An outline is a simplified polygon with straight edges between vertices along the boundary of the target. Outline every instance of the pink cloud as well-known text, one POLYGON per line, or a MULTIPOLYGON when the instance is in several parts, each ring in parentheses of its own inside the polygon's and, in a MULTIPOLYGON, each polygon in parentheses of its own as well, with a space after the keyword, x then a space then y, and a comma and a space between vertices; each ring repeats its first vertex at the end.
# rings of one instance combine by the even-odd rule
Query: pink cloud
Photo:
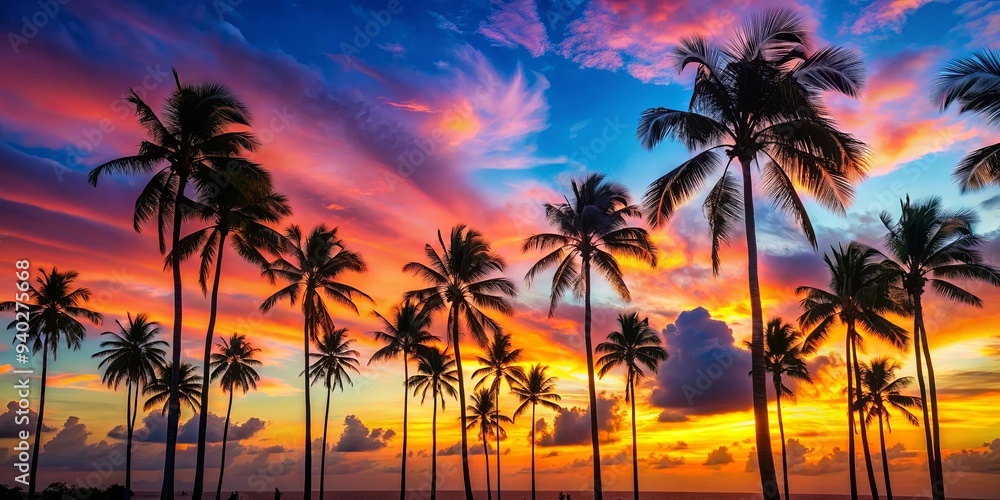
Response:
POLYGON ((858 35, 870 33, 877 30, 886 29, 899 33, 907 15, 911 12, 930 2, 932 0, 876 0, 863 9, 859 17, 852 25, 850 29, 851 33, 858 35))
POLYGON ((519 45, 523 46, 535 57, 542 55, 549 49, 549 43, 545 28, 541 22, 538 10, 534 0, 513 0, 506 2, 502 0, 492 0, 492 11, 488 19, 481 24, 478 32, 500 45, 511 47, 519 45))

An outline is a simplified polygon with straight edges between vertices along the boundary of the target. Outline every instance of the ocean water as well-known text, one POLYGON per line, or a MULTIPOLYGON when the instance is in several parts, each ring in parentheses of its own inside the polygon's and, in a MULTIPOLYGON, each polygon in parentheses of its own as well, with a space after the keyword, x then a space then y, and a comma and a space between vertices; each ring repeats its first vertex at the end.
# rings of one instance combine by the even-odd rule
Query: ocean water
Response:
MULTIPOLYGON (((695 492, 642 492, 639 498, 643 500, 759 500, 763 497, 758 493, 717 493, 695 492)), ((323 500, 399 500, 399 491, 343 491, 341 492, 327 492, 323 500)), ((808 494, 794 494, 795 500, 842 500, 849 499, 850 495, 808 494)), ((239 500, 274 500, 274 490, 267 492, 239 492, 239 500)), ((530 491, 503 491, 503 500, 531 500, 530 491)), ((460 491, 437 491, 437 500, 464 500, 464 493, 460 491)), ((620 492, 606 491, 604 495, 606 500, 629 500, 633 499, 631 491, 620 492)), ((535 500, 558 500, 559 491, 538 491, 535 500)), ((429 500, 429 492, 411 492, 406 495, 406 500, 429 500)), ((302 500, 302 492, 282 492, 281 500, 302 500)), ((576 500, 590 500, 593 495, 586 493, 575 493, 570 491, 571 499, 576 500)), ((158 493, 138 493, 134 498, 147 499, 158 498, 158 493)), ((477 491, 474 496, 478 500, 487 498, 486 491, 477 491)), ((228 498, 229 492, 222 494, 224 499, 228 498)), ((870 499, 869 496, 861 495, 861 499, 870 499)), ((185 496, 174 497, 183 500, 185 496)), ((314 494, 314 500, 318 497, 314 494)))

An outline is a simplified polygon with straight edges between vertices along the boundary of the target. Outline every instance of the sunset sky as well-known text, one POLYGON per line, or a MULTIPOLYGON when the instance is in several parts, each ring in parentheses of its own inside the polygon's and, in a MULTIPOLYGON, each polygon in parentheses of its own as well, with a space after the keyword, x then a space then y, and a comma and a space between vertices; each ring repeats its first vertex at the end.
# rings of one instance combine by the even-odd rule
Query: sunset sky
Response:
MULTIPOLYGON (((538 489, 586 491, 591 455, 582 328, 583 304, 570 298, 547 318, 549 273, 529 288, 522 278, 539 255, 519 252, 523 238, 546 229, 541 203, 561 201, 571 179, 601 171, 639 197, 651 181, 689 157, 683 145, 668 141, 650 153, 633 138, 638 118, 647 107, 686 108, 692 75, 676 73, 666 54, 679 38, 698 33, 725 38, 741 18, 763 7, 791 4, 776 0, 627 1, 623 0, 288 2, 205 0, 167 2, 69 1, 16 0, 0 9, 0 60, 0 266, 13 294, 13 261, 30 258, 33 267, 78 270, 106 324, 91 328, 79 352, 60 352, 50 371, 39 482, 83 482, 124 447, 125 393, 108 391, 93 359, 101 334, 128 313, 147 312, 170 334, 172 285, 151 226, 138 235, 131 226, 133 202, 147 179, 108 177, 92 188, 86 172, 109 159, 133 153, 144 136, 124 98, 131 87, 158 111, 173 87, 172 66, 184 82, 220 81, 244 98, 263 146, 254 159, 273 171, 277 191, 287 194, 294 212, 288 223, 336 226, 349 246, 363 255, 371 271, 344 279, 374 297, 374 309, 384 314, 420 281, 401 272, 441 231, 463 222, 481 231, 508 262, 507 275, 519 285, 515 316, 500 320, 529 363, 547 363, 563 397, 563 412, 538 409, 538 489)), ((870 76, 862 99, 829 98, 828 105, 843 128, 869 143, 873 176, 857 189, 857 201, 842 218, 807 200, 821 249, 814 252, 795 226, 762 200, 757 210, 764 314, 794 321, 800 313, 794 287, 827 284, 821 254, 841 241, 881 242, 880 210, 898 214, 900 197, 941 196, 948 207, 978 210, 986 260, 1000 266, 1000 189, 961 195, 950 174, 962 153, 1000 140, 1000 133, 975 118, 937 110, 928 97, 933 75, 947 59, 1000 43, 1000 4, 991 1, 865 0, 851 2, 793 0, 820 40, 861 50, 870 76)), ((758 491, 749 376, 749 306, 742 232, 724 252, 720 276, 712 276, 709 235, 699 195, 652 235, 661 252, 656 269, 624 263, 633 301, 624 304, 601 282, 594 292, 594 333, 599 341, 615 327, 617 313, 636 310, 663 334, 671 359, 638 389, 639 467, 643 489, 671 491, 758 491), (688 398, 683 387, 697 385, 712 359, 707 353, 727 353, 734 362, 701 394, 688 398)), ((218 334, 241 332, 263 351, 260 390, 235 398, 225 488, 244 491, 301 488, 302 446, 301 311, 284 304, 263 316, 257 307, 275 288, 230 252, 224 270, 218 334)), ((972 286, 987 304, 982 310, 927 297, 926 315, 937 379, 949 494, 995 499, 1000 478, 1000 290, 972 286)), ((397 484, 402 425, 402 363, 366 365, 352 387, 332 397, 328 487, 335 490, 390 489, 397 484)), ((816 384, 796 386, 798 402, 783 404, 793 492, 848 492, 842 330, 808 362, 816 384)), ((630 436, 622 373, 598 380, 605 490, 630 490, 630 436)), ((916 496, 927 488, 923 431, 899 419, 887 438, 895 493, 916 496)), ((133 490, 157 490, 162 472, 165 416, 140 415, 133 490)), ((197 265, 185 265, 184 358, 199 365, 209 307, 196 282, 197 265)), ((530 417, 521 417, 502 444, 505 489, 529 489, 530 417)), ((439 414, 438 452, 444 490, 462 487, 457 402, 439 414)), ((430 407, 413 398, 410 409, 410 479, 416 489, 426 484, 430 466, 430 407)), ((377 347, 369 333, 380 325, 364 304, 359 315, 336 308, 334 321, 357 338, 363 366, 377 347)), ((215 487, 226 400, 216 385, 212 390, 207 480, 215 487)), ((188 407, 181 412, 179 489, 192 481, 197 421, 188 407)), ((13 400, 10 342, 0 342, 0 402, 13 400)), ((864 356, 892 355, 913 376, 913 356, 871 340, 864 356)), ((474 486, 485 487, 481 448, 471 457, 474 486)), ((314 389, 314 437, 321 434, 323 389, 314 389)), ((12 437, 12 413, 0 414, 0 438, 12 437)), ((122 464, 101 483, 125 482, 122 464)), ((480 351, 463 343, 469 368, 480 351)), ((11 463, 10 439, 4 439, 0 457, 11 463)), ((504 394, 501 409, 512 409, 516 400, 504 394)), ((772 397, 772 437, 779 442, 772 397)), ((431 329, 444 338, 443 317, 431 329)))

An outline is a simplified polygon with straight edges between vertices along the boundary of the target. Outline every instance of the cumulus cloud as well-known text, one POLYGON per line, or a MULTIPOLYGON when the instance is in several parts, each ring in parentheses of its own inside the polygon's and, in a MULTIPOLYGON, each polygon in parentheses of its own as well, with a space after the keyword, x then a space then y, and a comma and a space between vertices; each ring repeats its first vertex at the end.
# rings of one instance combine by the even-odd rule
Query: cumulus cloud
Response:
POLYGON ((819 475, 844 471, 848 469, 849 461, 849 453, 835 446, 830 453, 823 455, 817 462, 805 462, 790 470, 795 473, 803 475, 819 475))
POLYGON ((986 451, 968 450, 963 449, 959 452, 948 455, 945 459, 945 465, 949 470, 995 474, 1000 474, 1000 438, 995 438, 992 442, 982 444, 986 451))
POLYGON ((668 325, 663 331, 666 348, 670 355, 656 376, 656 386, 651 395, 650 404, 670 410, 660 414, 659 421, 682 421, 679 416, 714 414, 745 410, 751 407, 751 382, 748 373, 750 369, 750 352, 736 347, 732 330, 722 321, 713 319, 706 309, 699 307, 681 313, 673 324, 668 325))
MULTIPOLYGON (((536 435, 539 446, 549 446, 582 445, 591 443, 591 432, 589 406, 587 408, 573 407, 560 409, 552 422, 551 430, 542 418, 536 424, 536 435)), ((623 400, 616 396, 609 396, 605 393, 600 393, 598 397, 597 412, 599 439, 602 443, 613 442, 619 439, 618 432, 621 428, 624 416, 624 410, 621 404, 623 400)))
POLYGON ((667 454, 660 454, 652 453, 644 460, 651 469, 664 469, 676 467, 685 464, 685 457, 671 457, 667 454))
MULTIPOLYGON (((803 445, 798 439, 791 438, 786 441, 787 463, 791 473, 797 472, 806 461, 806 455, 814 450, 803 445)), ((755 472, 759 470, 759 463, 756 449, 754 447, 749 453, 745 468, 745 472, 755 472)), ((780 465, 781 457, 781 452, 780 448, 774 448, 774 462, 780 465)))
MULTIPOLYGON (((145 416, 140 424, 134 431, 134 440, 142 442, 166 442, 166 416, 160 412, 154 411, 145 416)), ((259 418, 252 417, 243 422, 230 422, 227 440, 231 442, 250 439, 265 428, 267 424, 259 418)), ((193 444, 198 442, 198 432, 199 416, 196 414, 178 427, 178 443, 193 444)), ((207 422, 206 435, 206 443, 221 443, 223 437, 225 418, 221 416, 209 413, 207 422)), ((127 431, 124 425, 117 425, 108 432, 107 436, 114 439, 127 439, 127 431)))
POLYGON ((333 450, 340 452, 356 452, 373 451, 387 446, 389 441, 397 434, 392 429, 384 430, 381 428, 377 428, 369 430, 356 415, 346 415, 344 422, 344 429, 340 437, 333 447, 333 450))
POLYGON ((706 460, 702 465, 708 467, 712 467, 717 468, 730 463, 734 462, 734 457, 727 446, 723 445, 718 448, 713 450, 708 453, 706 460))
MULTIPOLYGON (((15 401, 10 401, 7 405, 7 409, 4 413, 0 414, 0 438, 13 438, 18 437, 19 430, 27 430, 33 434, 37 420, 37 412, 29 408, 26 414, 28 418, 29 425, 16 424, 14 418, 18 416, 19 404, 15 401)), ((43 432, 51 432, 57 429, 43 423, 43 432)))
MULTIPOLYGON (((461 454, 461 442, 459 441, 450 446, 438 450, 437 455, 440 456, 456 456, 461 454)), ((474 455, 483 454, 483 446, 480 444, 474 444, 469 447, 469 454, 474 455)))

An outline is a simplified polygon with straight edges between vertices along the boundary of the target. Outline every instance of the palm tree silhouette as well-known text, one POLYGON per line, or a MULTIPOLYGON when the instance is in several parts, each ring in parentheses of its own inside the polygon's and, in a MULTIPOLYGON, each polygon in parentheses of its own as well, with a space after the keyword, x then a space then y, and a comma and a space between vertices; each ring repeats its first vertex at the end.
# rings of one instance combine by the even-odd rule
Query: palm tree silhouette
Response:
POLYGON ((116 320, 120 333, 110 331, 102 332, 101 336, 110 336, 109 340, 102 341, 100 345, 101 350, 91 357, 100 360, 98 367, 105 370, 102 380, 110 389, 117 390, 122 382, 126 383, 127 391, 126 416, 126 431, 127 435, 125 489, 126 498, 131 498, 131 463, 133 436, 138 410, 138 398, 144 387, 156 379, 156 370, 165 364, 165 359, 167 342, 155 339, 159 333, 159 323, 149 320, 147 313, 138 313, 134 318, 128 313, 127 326, 116 320))
POLYGON ((555 392, 555 378, 547 375, 548 367, 536 363, 530 369, 522 380, 515 381, 511 391, 519 398, 520 404, 514 413, 515 417, 527 411, 529 404, 531 409, 531 459, 532 481, 532 500, 535 500, 536 491, 535 484, 535 445, 536 405, 541 405, 554 411, 559 411, 562 407, 557 403, 561 400, 561 396, 555 392))
MULTIPOLYGON (((250 125, 250 115, 245 105, 228 87, 217 83, 182 84, 175 69, 173 70, 176 88, 166 100, 162 114, 167 119, 163 122, 148 104, 132 89, 127 100, 136 107, 136 117, 147 133, 148 139, 142 141, 137 154, 111 160, 93 169, 87 178, 95 187, 101 175, 118 174, 152 176, 136 201, 133 223, 136 232, 140 231, 142 225, 156 218, 160 251, 164 254, 168 250, 165 233, 170 227, 170 249, 177 248, 182 234, 182 220, 190 213, 189 200, 184 192, 190 181, 199 184, 207 179, 210 171, 257 149, 258 143, 249 131, 233 129, 250 125)), ((180 373, 173 372, 170 379, 171 383, 164 470, 161 499, 172 500, 174 496, 176 445, 180 407, 178 388, 180 373)), ((179 251, 175 252, 171 263, 173 284, 174 314, 171 366, 180 368, 182 347, 182 289, 179 251)), ((197 489, 192 499, 200 500, 201 490, 197 489)))
POLYGON ((287 257, 279 256, 263 273, 273 285, 279 281, 288 283, 262 302, 260 309, 266 313, 280 300, 286 300, 293 306, 301 300, 304 319, 303 335, 304 349, 305 405, 304 498, 312 497, 312 459, 310 387, 310 342, 318 339, 317 328, 333 330, 333 322, 323 297, 358 313, 355 299, 372 300, 367 294, 337 280, 348 271, 363 273, 367 268, 360 254, 347 249, 344 242, 338 237, 336 228, 330 229, 321 224, 315 228, 304 241, 301 229, 293 224, 286 229, 282 241, 282 251, 287 257))
MULTIPOLYGON (((199 199, 191 204, 193 214, 209 222, 209 226, 200 229, 181 239, 176 247, 182 261, 198 251, 200 256, 199 281, 203 293, 208 293, 207 284, 213 263, 215 268, 210 297, 209 317, 204 346, 202 372, 208 373, 218 310, 218 297, 222 272, 222 263, 227 243, 244 259, 264 269, 269 261, 260 252, 278 253, 280 234, 266 225, 276 223, 291 213, 285 196, 273 192, 270 174, 258 165, 241 159, 232 159, 225 163, 223 171, 213 170, 202 172, 198 179, 199 199)), ((209 377, 204 377, 199 416, 194 489, 193 496, 198 497, 204 487, 206 436, 209 408, 209 377)), ((167 267, 173 260, 173 250, 167 256, 167 267)))
MULTIPOLYGON (((802 328, 811 330, 804 343, 804 350, 811 353, 826 338, 834 325, 839 322, 847 327, 845 353, 847 376, 849 447, 849 472, 851 476, 852 498, 857 498, 854 433, 855 429, 853 410, 850 401, 860 398, 860 369, 856 350, 864 344, 859 328, 898 348, 905 348, 909 339, 906 331, 884 317, 890 313, 905 313, 905 309, 891 289, 886 268, 878 263, 879 252, 856 242, 851 242, 845 250, 842 246, 823 257, 831 276, 827 290, 806 286, 797 287, 796 294, 803 296, 801 303, 803 312, 798 321, 802 328)), ((866 428, 862 425, 860 430, 872 497, 878 499, 877 487, 872 467, 866 428)))
POLYGON ((605 278, 619 296, 626 300, 631 298, 616 258, 633 258, 655 267, 656 261, 655 250, 646 231, 641 228, 628 226, 627 218, 641 217, 639 207, 631 205, 627 190, 621 185, 605 181, 603 175, 591 174, 579 182, 572 180, 573 199, 556 205, 545 203, 546 219, 556 232, 531 235, 522 245, 522 252, 541 251, 549 252, 530 268, 525 278, 530 285, 538 274, 551 267, 556 267, 551 286, 549 316, 553 315, 554 310, 566 292, 572 290, 575 296, 585 299, 584 334, 588 374, 592 446, 594 459, 593 475, 595 500, 603 500, 597 416, 597 402, 591 329, 591 270, 592 266, 605 278))
MULTIPOLYGON (((958 103, 960 113, 969 113, 982 116, 991 125, 1000 126, 1000 50, 987 48, 967 56, 951 60, 944 66, 934 82, 931 93, 932 99, 943 111, 953 104, 958 103)), ((953 174, 963 192, 978 190, 986 186, 1000 184, 1000 142, 976 150, 964 156, 955 169, 953 174)))
POLYGON ((868 426, 878 419, 883 472, 887 499, 892 500, 892 493, 890 481, 889 464, 885 442, 885 429, 891 431, 889 407, 899 412, 912 425, 919 426, 919 421, 908 409, 922 407, 922 398, 900 394, 900 391, 912 385, 914 381, 912 377, 895 378, 895 373, 899 366, 893 361, 885 357, 873 359, 867 364, 862 364, 860 383, 863 395, 855 401, 855 406, 864 417, 863 425, 868 426))
MULTIPOLYGON (((144 389, 144 394, 150 394, 143 406, 143 411, 149 411, 161 405, 161 414, 168 414, 171 389, 171 380, 173 368, 169 361, 158 369, 157 377, 144 389)), ((185 403, 191 408, 193 412, 197 412, 199 408, 201 384, 202 376, 197 373, 194 364, 183 362, 179 370, 180 378, 178 386, 179 395, 181 403, 185 403)))
POLYGON ((945 486, 942 469, 935 379, 923 313, 923 297, 927 283, 943 298, 981 308, 983 304, 980 298, 952 282, 956 278, 1000 286, 1000 271, 984 262, 977 248, 984 242, 972 229, 978 218, 973 211, 965 210, 947 212, 939 198, 931 198, 912 204, 907 196, 905 201, 901 200, 901 216, 895 222, 888 212, 881 213, 880 217, 887 230, 885 238, 886 258, 884 263, 896 280, 895 284, 907 297, 913 309, 914 324, 913 331, 917 376, 921 400, 930 403, 921 406, 922 410, 932 493, 935 499, 944 498, 945 486), (922 370, 925 363, 927 368, 927 384, 922 370))
MULTIPOLYGON (((441 247, 441 254, 429 243, 424 250, 430 265, 411 261, 402 269, 423 279, 429 287, 408 292, 407 296, 423 301, 428 311, 447 309, 447 324, 450 343, 454 347, 459 391, 460 422, 466 421, 465 382, 462 367, 460 338, 463 330, 467 331, 480 346, 487 344, 487 333, 500 331, 500 325, 486 313, 494 312, 509 316, 512 312, 512 306, 509 299, 516 295, 516 286, 502 274, 505 267, 504 259, 493 252, 488 241, 478 232, 461 224, 452 228, 447 246, 439 230, 437 239, 441 247)), ((466 500, 472 500, 472 490, 468 459, 468 440, 466 427, 461 425, 463 477, 466 500)))
MULTIPOLYGON (((229 395, 222 442, 220 470, 215 499, 220 500, 224 476, 227 439, 234 393, 238 389, 242 391, 244 395, 252 389, 255 390, 260 377, 256 370, 262 363, 253 356, 261 350, 252 346, 246 339, 246 335, 233 333, 228 340, 222 337, 217 345, 217 352, 211 354, 210 360, 211 376, 212 381, 218 379, 221 389, 229 395)), ((201 402, 206 401, 203 396, 201 402)))
POLYGON ((48 363, 50 355, 52 360, 56 360, 60 343, 64 343, 67 349, 78 350, 86 335, 86 328, 78 319, 85 319, 98 326, 102 323, 102 315, 83 307, 92 297, 88 288, 74 288, 78 275, 76 271, 59 272, 54 266, 50 272, 40 268, 34 284, 28 284, 27 290, 18 287, 17 301, 0 302, 0 312, 16 312, 16 318, 7 326, 8 330, 14 330, 18 323, 27 320, 28 330, 17 329, 17 337, 22 338, 22 343, 31 345, 32 353, 42 352, 41 377, 35 434, 29 474, 28 498, 33 500, 35 496, 39 448, 43 426, 48 363))
POLYGON ((659 364, 668 358, 668 353, 662 346, 662 340, 656 330, 649 326, 648 318, 639 319, 638 313, 633 312, 628 314, 619 314, 618 319, 620 330, 611 332, 607 337, 607 341, 597 345, 596 352, 603 354, 597 361, 598 373, 601 378, 615 368, 624 367, 626 371, 626 401, 631 403, 632 447, 633 491, 635 500, 639 499, 639 492, 635 414, 635 383, 645 377, 643 367, 654 373, 658 372, 659 364))
POLYGON ((331 394, 333 390, 338 388, 343 391, 345 382, 353 386, 353 382, 350 376, 351 372, 359 373, 359 353, 350 346, 356 341, 347 337, 347 328, 324 328, 324 335, 316 340, 317 353, 310 354, 314 360, 308 371, 302 374, 312 377, 312 384, 322 380, 326 389, 326 401, 323 430, 320 476, 320 498, 324 498, 325 486, 325 458, 327 450, 328 423, 331 394))
POLYGON ((753 194, 752 165, 764 161, 760 186, 775 207, 797 220, 809 242, 816 248, 815 233, 795 187, 804 188, 822 205, 842 215, 853 197, 852 184, 865 176, 867 161, 865 145, 839 129, 822 104, 823 92, 834 91, 856 98, 864 86, 864 67, 859 53, 837 46, 814 47, 805 20, 789 9, 767 10, 747 18, 738 29, 731 44, 720 46, 702 37, 684 37, 673 53, 679 72, 691 65, 696 67, 694 90, 688 111, 654 108, 642 112, 636 135, 644 147, 651 149, 668 137, 679 141, 698 154, 650 184, 644 199, 647 218, 653 227, 664 226, 677 208, 703 187, 708 178, 722 169, 722 173, 702 205, 713 237, 712 264, 717 275, 720 265, 719 244, 729 241, 740 218, 744 221, 747 244, 749 289, 752 316, 751 341, 753 404, 762 491, 768 500, 780 498, 771 451, 763 354, 763 315, 760 296, 753 194), (738 178, 728 172, 734 160, 742 172, 742 194, 738 178))
POLYGON ((429 342, 439 339, 427 331, 431 321, 430 315, 416 300, 410 299, 394 307, 392 311, 393 322, 391 322, 376 311, 372 313, 381 320, 384 326, 382 330, 372 332, 376 341, 386 344, 373 354, 368 363, 393 359, 402 354, 404 370, 404 392, 403 437, 401 460, 401 473, 400 500, 405 500, 408 426, 408 370, 410 356, 415 354, 429 342))
MULTIPOLYGON (((515 364, 520 361, 523 349, 513 349, 510 335, 497 330, 486 349, 486 356, 478 356, 477 360, 483 367, 474 371, 472 377, 478 380, 475 389, 480 389, 489 383, 489 390, 494 399, 495 418, 499 418, 499 397, 502 384, 505 380, 510 388, 525 377, 523 368, 515 364)), ((500 436, 497 432, 497 499, 501 500, 501 473, 500 436)))
POLYGON ((489 437, 496 435, 498 442, 506 437, 506 433, 502 426, 503 423, 514 423, 510 418, 497 412, 492 392, 486 388, 480 388, 472 396, 472 404, 467 407, 467 415, 464 420, 466 429, 470 430, 478 427, 481 441, 482 440, 485 459, 485 464, 487 496, 488 500, 492 500, 492 492, 490 483, 489 450, 489 437))
POLYGON ((792 390, 783 383, 783 378, 787 377, 807 382, 812 382, 805 362, 802 339, 803 334, 794 328, 791 324, 783 322, 781 318, 771 318, 765 328, 765 370, 772 375, 772 381, 775 389, 779 432, 781 443, 784 495, 786 500, 790 500, 786 443, 781 407, 781 400, 784 396, 795 402, 795 396, 792 390))
POLYGON ((442 396, 447 395, 456 399, 458 395, 454 386, 459 382, 457 375, 456 362, 454 357, 435 347, 430 347, 417 352, 417 374, 408 378, 408 386, 414 389, 413 395, 421 394, 421 405, 425 401, 428 391, 432 393, 433 411, 432 409, 431 484, 430 500, 436 500, 437 472, 437 404, 440 396, 440 406, 444 411, 446 399, 442 396))

